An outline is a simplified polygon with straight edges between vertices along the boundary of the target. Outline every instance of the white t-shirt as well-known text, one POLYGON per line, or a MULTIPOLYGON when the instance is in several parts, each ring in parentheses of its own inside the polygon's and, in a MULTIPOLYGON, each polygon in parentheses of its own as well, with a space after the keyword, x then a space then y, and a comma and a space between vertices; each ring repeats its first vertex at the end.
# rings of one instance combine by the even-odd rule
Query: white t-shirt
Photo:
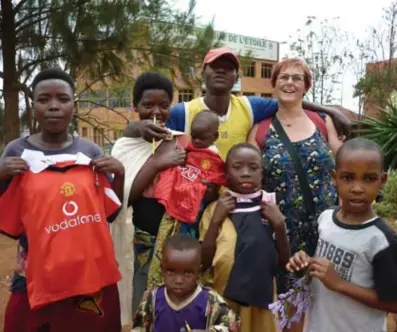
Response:
MULTIPOLYGON (((360 225, 348 225, 340 222, 336 216, 337 210, 327 210, 321 214, 318 221, 319 237, 315 257, 325 257, 333 263, 337 272, 343 279, 360 286, 375 289, 381 301, 397 301, 397 235, 382 219, 376 218, 360 225)), ((319 279, 314 278, 312 282, 313 300, 313 307, 308 311, 304 332, 385 332, 385 321, 386 313, 369 307, 341 294, 328 290, 319 279)))

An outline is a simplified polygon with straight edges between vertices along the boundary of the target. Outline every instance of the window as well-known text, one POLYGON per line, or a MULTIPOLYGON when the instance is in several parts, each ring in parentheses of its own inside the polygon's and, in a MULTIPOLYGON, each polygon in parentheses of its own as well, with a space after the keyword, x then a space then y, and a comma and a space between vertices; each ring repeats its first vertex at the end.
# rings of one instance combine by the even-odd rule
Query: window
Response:
POLYGON ((243 92, 243 95, 246 96, 255 96, 255 93, 251 92, 243 92))
POLYGON ((266 98, 272 98, 272 94, 270 93, 261 93, 261 97, 266 98))
POLYGON ((88 109, 89 107, 89 94, 86 90, 86 92, 83 92, 78 95, 78 108, 81 109, 88 109))
POLYGON ((87 127, 83 127, 81 132, 83 133, 81 134, 83 138, 87 138, 88 136, 88 129, 87 127))
POLYGON ((117 88, 119 89, 114 89, 109 91, 109 100, 108 98, 110 108, 126 108, 131 107, 131 91, 130 89, 122 88, 117 88))
POLYGON ((106 89, 102 89, 100 90, 94 90, 91 95, 90 98, 92 102, 92 106, 90 107, 94 108, 107 107, 107 93, 106 89))
POLYGON ((243 75, 247 77, 254 77, 256 76, 255 63, 256 62, 249 62, 243 66, 243 75))
POLYGON ((123 137, 123 130, 113 130, 113 136, 114 140, 116 140, 122 137, 123 137))
POLYGON ((261 77, 265 79, 270 79, 271 77, 272 71, 272 67, 274 67, 270 64, 268 64, 262 63, 261 73, 261 77))
POLYGON ((94 143, 102 147, 104 143, 103 129, 95 128, 94 129, 94 135, 93 140, 94 138, 94 143))
POLYGON ((193 90, 187 89, 181 89, 183 90, 179 90, 178 98, 178 102, 180 103, 183 102, 187 102, 191 101, 194 97, 194 95, 193 90))

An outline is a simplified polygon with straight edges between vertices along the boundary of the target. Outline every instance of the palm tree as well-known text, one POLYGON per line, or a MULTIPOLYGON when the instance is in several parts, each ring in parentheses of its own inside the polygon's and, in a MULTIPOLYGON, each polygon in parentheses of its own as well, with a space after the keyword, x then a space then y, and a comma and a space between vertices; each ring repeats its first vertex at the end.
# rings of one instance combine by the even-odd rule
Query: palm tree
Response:
POLYGON ((384 152, 385 156, 385 167, 388 169, 396 169, 397 167, 397 103, 392 103, 384 110, 380 110, 380 118, 378 119, 371 117, 366 117, 362 123, 362 128, 361 133, 363 137, 374 141, 380 145, 384 152))

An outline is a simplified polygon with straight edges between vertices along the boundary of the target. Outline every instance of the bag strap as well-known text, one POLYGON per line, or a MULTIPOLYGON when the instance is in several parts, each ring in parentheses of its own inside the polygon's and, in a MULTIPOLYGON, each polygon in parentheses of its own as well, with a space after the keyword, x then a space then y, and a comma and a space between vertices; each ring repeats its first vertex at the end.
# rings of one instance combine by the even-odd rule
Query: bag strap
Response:
POLYGON ((306 114, 315 125, 316 127, 324 137, 326 140, 327 142, 328 140, 328 134, 326 126, 326 120, 318 113, 312 111, 306 110, 305 111, 306 114))
POLYGON ((275 116, 272 121, 273 128, 275 129, 278 134, 280 139, 286 148, 292 160, 299 181, 301 192, 302 192, 303 200, 310 215, 314 215, 315 211, 313 198, 306 173, 302 166, 300 158, 295 148, 286 133, 277 117, 275 116))
POLYGON ((255 138, 256 140, 256 142, 260 150, 262 151, 264 147, 264 144, 263 144, 271 124, 272 118, 267 118, 259 123, 257 129, 255 138))

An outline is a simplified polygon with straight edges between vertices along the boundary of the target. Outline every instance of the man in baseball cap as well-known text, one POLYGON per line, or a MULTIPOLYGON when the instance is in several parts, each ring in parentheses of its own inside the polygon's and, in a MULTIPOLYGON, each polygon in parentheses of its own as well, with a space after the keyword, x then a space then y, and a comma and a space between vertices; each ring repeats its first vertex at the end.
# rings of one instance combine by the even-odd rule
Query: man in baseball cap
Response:
POLYGON ((203 62, 203 66, 204 68, 206 64, 209 64, 222 57, 229 59, 235 66, 236 70, 238 71, 240 67, 240 63, 238 58, 237 56, 230 48, 226 47, 222 47, 220 48, 211 49, 206 55, 203 62))

